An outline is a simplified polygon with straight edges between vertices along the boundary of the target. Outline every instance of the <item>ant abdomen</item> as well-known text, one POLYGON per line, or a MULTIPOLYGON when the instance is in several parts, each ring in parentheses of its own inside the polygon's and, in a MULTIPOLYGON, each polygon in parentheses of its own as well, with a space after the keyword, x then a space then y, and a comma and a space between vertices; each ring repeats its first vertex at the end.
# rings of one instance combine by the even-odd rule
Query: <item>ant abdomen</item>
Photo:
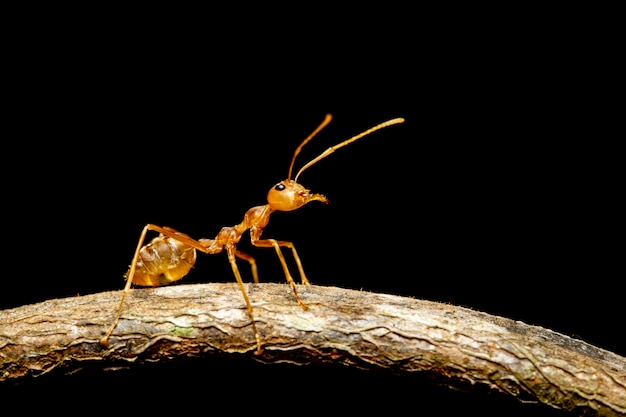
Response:
POLYGON ((193 248, 177 240, 160 234, 140 250, 132 283, 142 286, 160 286, 169 284, 186 276, 195 263, 196 259, 196 250, 193 248))

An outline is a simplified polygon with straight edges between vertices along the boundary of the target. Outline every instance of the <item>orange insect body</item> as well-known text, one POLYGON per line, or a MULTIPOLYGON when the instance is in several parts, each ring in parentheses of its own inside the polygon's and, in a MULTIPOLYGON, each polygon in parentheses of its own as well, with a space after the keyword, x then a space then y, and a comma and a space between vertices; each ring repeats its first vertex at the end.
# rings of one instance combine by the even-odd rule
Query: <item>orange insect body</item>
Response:
POLYGON ((235 277, 244 298, 256 340, 258 355, 262 352, 260 336, 256 327, 253 311, 236 262, 237 257, 250 263, 254 282, 259 283, 255 259, 235 248, 244 233, 249 230, 252 245, 259 247, 273 247, 281 263, 287 281, 294 293, 296 300, 304 310, 308 309, 307 305, 300 299, 295 282, 291 276, 281 249, 282 246, 291 249, 295 261, 303 284, 309 285, 300 260, 293 243, 271 239, 261 239, 263 228, 268 224, 271 213, 275 211, 291 211, 299 208, 312 201, 329 202, 324 195, 312 193, 296 181, 299 175, 306 169, 336 150, 381 128, 404 122, 401 118, 393 119, 375 126, 343 142, 328 149, 302 167, 293 180, 291 179, 292 169, 296 158, 303 146, 325 126, 330 122, 331 116, 327 115, 325 119, 298 147, 294 153, 289 170, 287 179, 280 182, 270 189, 267 195, 268 204, 251 208, 245 213, 243 221, 237 225, 222 228, 214 239, 202 239, 196 240, 171 228, 148 224, 143 229, 132 261, 126 276, 127 280, 116 316, 112 324, 100 342, 103 346, 108 346, 108 340, 120 318, 125 297, 132 283, 143 286, 157 286, 166 285, 185 277, 196 261, 196 250, 209 254, 219 253, 225 249, 235 277), (161 233, 147 244, 142 246, 149 229, 161 233))

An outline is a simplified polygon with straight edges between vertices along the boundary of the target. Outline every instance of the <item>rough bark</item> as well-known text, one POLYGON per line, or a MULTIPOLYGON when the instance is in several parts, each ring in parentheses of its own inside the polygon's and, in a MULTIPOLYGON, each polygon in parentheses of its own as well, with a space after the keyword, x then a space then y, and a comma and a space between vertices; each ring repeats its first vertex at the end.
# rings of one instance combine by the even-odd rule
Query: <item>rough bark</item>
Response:
POLYGON ((53 300, 0 312, 0 385, 22 382, 51 373, 69 373, 93 363, 108 364, 151 362, 193 356, 243 354, 262 362, 327 363, 395 373, 427 376, 436 382, 454 388, 482 387, 516 397, 522 401, 536 401, 552 407, 584 414, 613 416, 626 414, 626 358, 547 329, 453 305, 409 298, 329 287, 299 286, 299 293, 311 309, 305 312, 295 302, 289 287, 283 284, 247 284, 264 347, 263 355, 255 355, 256 345, 243 299, 236 284, 201 284, 130 290, 122 318, 111 339, 109 349, 100 345, 99 341, 111 322, 121 295, 120 291, 53 300))

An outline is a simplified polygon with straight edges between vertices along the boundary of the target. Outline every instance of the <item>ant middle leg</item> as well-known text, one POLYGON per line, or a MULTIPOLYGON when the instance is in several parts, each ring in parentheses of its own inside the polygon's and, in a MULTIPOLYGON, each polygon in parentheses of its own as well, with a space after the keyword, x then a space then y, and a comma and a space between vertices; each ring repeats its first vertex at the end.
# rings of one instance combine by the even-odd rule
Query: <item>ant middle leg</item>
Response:
POLYGON ((258 355, 263 352, 261 340, 259 333, 257 329, 254 316, 253 309, 246 290, 238 268, 236 262, 236 256, 240 257, 234 247, 227 247, 227 251, 229 263, 231 264, 232 270, 244 299, 251 321, 253 331, 255 339, 257 345, 257 349, 255 353, 258 355))
POLYGON ((254 283, 259 283, 258 273, 257 271, 256 260, 251 256, 238 250, 235 250, 235 255, 236 257, 246 261, 250 264, 250 265, 254 283))

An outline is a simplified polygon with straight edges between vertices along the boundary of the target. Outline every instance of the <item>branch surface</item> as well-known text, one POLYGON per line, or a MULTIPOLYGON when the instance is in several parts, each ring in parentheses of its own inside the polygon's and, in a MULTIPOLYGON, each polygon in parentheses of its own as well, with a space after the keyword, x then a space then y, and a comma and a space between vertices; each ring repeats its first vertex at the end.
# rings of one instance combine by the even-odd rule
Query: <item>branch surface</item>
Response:
POLYGON ((454 388, 482 387, 527 401, 539 402, 551 407, 586 414, 616 416, 626 414, 626 358, 547 329, 453 305, 410 298, 330 287, 299 286, 299 294, 311 309, 305 311, 298 306, 289 287, 284 284, 246 284, 264 346, 263 354, 255 356, 256 344, 243 298, 236 284, 211 283, 130 290, 120 322, 112 335, 108 349, 100 345, 99 340, 110 325, 120 300, 121 291, 52 300, 0 312, 0 384, 22 382, 54 372, 71 373, 92 363, 114 365, 213 355, 245 355, 262 362, 318 363, 349 366, 398 374, 427 376, 437 383, 454 388))

